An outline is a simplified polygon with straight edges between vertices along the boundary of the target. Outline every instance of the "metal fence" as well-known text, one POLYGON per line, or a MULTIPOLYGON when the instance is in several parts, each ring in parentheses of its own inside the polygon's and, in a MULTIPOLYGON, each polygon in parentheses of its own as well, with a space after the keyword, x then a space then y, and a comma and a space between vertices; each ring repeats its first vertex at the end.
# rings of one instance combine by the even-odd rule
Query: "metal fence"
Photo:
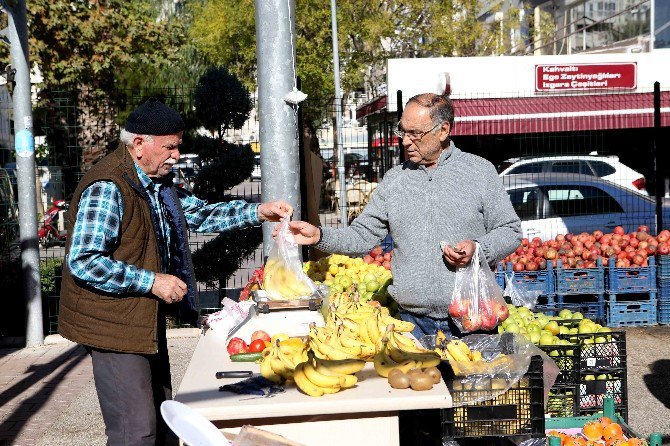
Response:
MULTIPOLYGON (((655 183, 668 177, 667 143, 670 139, 670 91, 661 94, 661 126, 654 131, 654 106, 652 90, 638 90, 634 93, 621 91, 538 97, 532 94, 501 98, 452 96, 457 114, 452 139, 463 150, 486 158, 497 167, 514 206, 523 222, 524 237, 552 238, 561 233, 600 230, 607 232, 620 225, 630 232, 642 224, 654 228, 656 215, 655 183), (662 143, 654 151, 654 136, 662 143)), ((399 118, 398 108, 409 98, 394 95, 383 101, 363 101, 354 97, 344 103, 342 138, 347 192, 344 204, 340 196, 333 126, 333 103, 331 99, 308 98, 300 107, 304 126, 303 149, 319 153, 323 159, 320 210, 321 225, 341 227, 340 208, 346 203, 348 220, 353 219, 364 207, 371 193, 387 171, 402 160, 401 147, 393 132, 399 118)), ((39 158, 40 216, 44 216, 55 199, 68 199, 84 169, 102 157, 118 135, 119 125, 128 113, 149 96, 159 96, 183 114, 193 111, 193 90, 173 90, 120 92, 112 100, 90 92, 56 92, 44 97, 35 112, 39 158), (82 95, 95 98, 82 107, 82 95)), ((41 248, 43 291, 50 332, 56 331, 57 306, 64 249, 55 244, 41 248)), ((213 287, 200 283, 202 309, 217 307, 223 295, 236 295, 263 261, 260 246, 226 282, 213 287)), ((253 149, 262 151, 258 144, 258 122, 255 109, 244 128, 228 132, 226 137, 230 142, 250 144, 253 149)), ((260 201, 262 172, 258 166, 252 177, 231 189, 229 194, 254 202, 260 201)), ((195 251, 216 235, 191 233, 191 250, 195 251)), ((11 151, 0 150, 3 165, 12 180, 11 151)), ((11 243, 5 242, 1 258, 9 257, 11 243)), ((12 200, 5 194, 0 196, 6 203, 12 200)), ((662 183, 663 196, 667 195, 667 186, 662 183)), ((11 217, 0 224, 11 225, 11 217)))

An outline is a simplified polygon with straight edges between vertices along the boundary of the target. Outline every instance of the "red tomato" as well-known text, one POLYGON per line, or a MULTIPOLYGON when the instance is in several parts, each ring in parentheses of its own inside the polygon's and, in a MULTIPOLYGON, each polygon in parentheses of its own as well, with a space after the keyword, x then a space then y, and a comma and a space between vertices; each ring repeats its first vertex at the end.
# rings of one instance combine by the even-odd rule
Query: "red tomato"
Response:
POLYGON ((262 339, 255 339, 249 346, 249 347, 248 351, 252 353, 258 352, 262 352, 266 347, 265 341, 262 339))

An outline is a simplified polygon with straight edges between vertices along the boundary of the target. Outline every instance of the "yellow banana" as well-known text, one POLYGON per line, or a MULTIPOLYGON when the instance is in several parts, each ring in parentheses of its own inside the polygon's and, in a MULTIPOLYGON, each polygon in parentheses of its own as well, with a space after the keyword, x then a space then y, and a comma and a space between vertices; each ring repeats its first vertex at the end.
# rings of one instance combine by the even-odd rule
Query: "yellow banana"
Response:
POLYGON ((354 375, 342 375, 340 378, 341 382, 340 385, 341 389, 351 388, 357 384, 358 378, 354 375))
POLYGON ((371 360, 374 356, 376 352, 376 348, 374 344, 361 344, 361 353, 360 358, 368 360, 371 360))
POLYGON ((354 347, 361 346, 361 340, 347 335, 340 335, 339 339, 342 346, 347 347, 354 347))
POLYGON ((398 332, 394 332, 392 335, 396 344, 404 350, 410 352, 423 353, 427 351, 425 348, 419 347, 410 339, 406 337, 402 334, 398 332))
POLYGON ((476 351, 472 351, 472 361, 474 362, 481 361, 482 359, 482 354, 480 351, 474 350, 476 351))
POLYGON ((437 346, 446 345, 447 340, 446 336, 442 330, 438 330, 436 335, 435 344, 437 346))
POLYGON ((316 355, 322 359, 340 360, 349 359, 354 359, 359 357, 360 353, 360 348, 358 348, 356 353, 356 348, 349 349, 346 351, 321 342, 317 340, 316 341, 312 340, 309 345, 316 345, 317 349, 313 349, 316 355))
POLYGON ((364 344, 374 344, 377 342, 373 342, 368 331, 368 329, 367 324, 360 324, 359 327, 358 331, 358 335, 364 344))
POLYGON ((370 339, 371 343, 376 344, 383 335, 380 331, 378 326, 376 317, 370 317, 365 322, 367 330, 368 335, 370 339))
POLYGON ((275 383, 280 383, 283 379, 281 376, 275 373, 271 366, 271 360, 270 355, 264 355, 260 367, 261 375, 265 378, 275 383))
POLYGON ((342 325, 347 328, 353 331, 358 331, 360 326, 361 325, 351 319, 350 319, 346 317, 339 319, 342 321, 342 325))
POLYGON ((294 379, 298 388, 303 392, 308 395, 314 397, 322 396, 324 393, 323 389, 313 384, 305 375, 303 369, 306 363, 299 363, 294 372, 294 379))
POLYGON ((397 362, 387 355, 387 350, 388 338, 384 336, 380 342, 380 346, 374 358, 374 367, 378 374, 383 377, 388 377, 389 372, 394 368, 398 368, 406 373, 413 368, 416 368, 416 363, 413 361, 406 361, 402 363, 397 362))
POLYGON ((404 332, 410 332, 414 330, 415 326, 413 323, 397 319, 389 315, 383 317, 384 323, 388 325, 393 324, 394 326, 394 330, 404 332))
MULTIPOLYGON (((452 357, 456 361, 463 361, 465 362, 470 361, 470 357, 459 347, 455 340, 451 340, 447 345, 447 350, 452 357)), ((462 343, 462 341, 457 341, 457 342, 462 343)))
POLYGON ((330 360, 316 359, 316 370, 323 374, 328 374, 336 376, 343 375, 352 375, 362 370, 365 365, 365 361, 357 359, 339 360, 330 360))
POLYGON ((470 349, 466 343, 460 340, 456 339, 449 341, 449 343, 450 343, 458 348, 466 355, 470 358, 472 357, 472 353, 470 349))
POLYGON ((339 377, 322 374, 317 371, 309 360, 303 364, 302 372, 303 370, 305 377, 315 385, 322 388, 326 387, 330 387, 340 389, 342 380, 339 377))

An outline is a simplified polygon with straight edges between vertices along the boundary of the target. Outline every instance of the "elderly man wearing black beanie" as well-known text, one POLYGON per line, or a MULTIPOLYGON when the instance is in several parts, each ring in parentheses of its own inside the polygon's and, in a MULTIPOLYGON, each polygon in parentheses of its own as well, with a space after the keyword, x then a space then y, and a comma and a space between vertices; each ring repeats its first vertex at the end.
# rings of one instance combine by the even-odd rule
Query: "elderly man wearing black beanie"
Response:
POLYGON ((91 168, 84 176, 74 193, 67 220, 69 238, 66 253, 67 267, 63 271, 59 316, 59 330, 62 336, 85 346, 92 356, 94 379, 108 438, 108 445, 151 445, 176 444, 176 438, 163 423, 159 410, 160 404, 172 396, 170 371, 165 332, 165 314, 176 311, 182 320, 195 322, 197 317, 195 305, 196 288, 188 241, 188 229, 198 232, 219 232, 258 225, 263 221, 277 221, 292 214, 293 208, 283 201, 252 205, 241 200, 210 204, 172 185, 171 168, 178 160, 184 123, 179 113, 157 100, 151 98, 129 115, 121 134, 119 147, 91 168))

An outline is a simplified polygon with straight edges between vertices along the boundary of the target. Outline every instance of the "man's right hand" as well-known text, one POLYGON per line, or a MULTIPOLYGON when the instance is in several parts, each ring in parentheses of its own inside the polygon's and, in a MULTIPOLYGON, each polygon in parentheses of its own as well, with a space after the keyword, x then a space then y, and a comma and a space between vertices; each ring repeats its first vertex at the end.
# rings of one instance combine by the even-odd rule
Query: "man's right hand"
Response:
MULTIPOLYGON (((301 221, 291 221, 289 224, 289 229, 293 235, 297 244, 302 245, 314 245, 319 241, 320 235, 320 228, 317 227, 307 222, 301 221)), ((278 225, 276 225, 273 232, 273 237, 276 238, 278 234, 278 225)))
POLYGON ((152 287, 151 292, 159 298, 169 304, 181 301, 185 295, 187 290, 187 285, 177 277, 172 275, 161 273, 156 273, 154 283, 152 287))

